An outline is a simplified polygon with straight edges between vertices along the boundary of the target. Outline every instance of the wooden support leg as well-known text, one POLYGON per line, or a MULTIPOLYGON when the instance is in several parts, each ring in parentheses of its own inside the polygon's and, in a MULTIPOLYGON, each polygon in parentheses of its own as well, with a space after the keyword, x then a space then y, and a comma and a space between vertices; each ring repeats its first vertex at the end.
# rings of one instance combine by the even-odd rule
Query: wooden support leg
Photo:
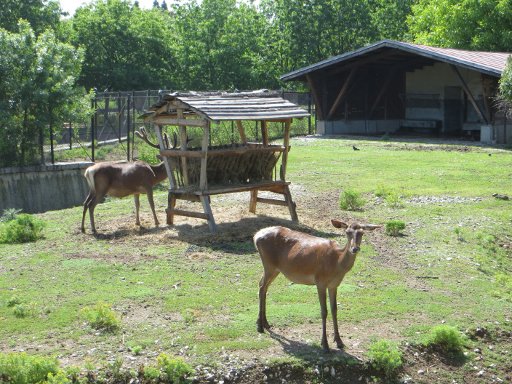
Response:
POLYGON ((204 213, 208 216, 208 220, 207 218, 209 228, 212 233, 215 233, 217 230, 216 224, 213 215, 210 205, 210 201, 209 196, 205 195, 200 196, 200 198, 203 207, 204 213))
POLYGON ((284 195, 286 203, 287 203, 291 218, 293 222, 298 222, 298 217, 296 211, 296 205, 293 201, 291 195, 288 185, 287 184, 284 188, 284 195))
POLYGON ((169 192, 168 197, 168 208, 166 209, 167 217, 167 224, 169 225, 173 225, 174 216, 174 212, 176 204, 176 195, 171 192, 169 192))
POLYGON ((250 212, 254 214, 256 213, 256 209, 258 194, 258 190, 252 190, 250 191, 251 197, 250 201, 249 212, 250 212))

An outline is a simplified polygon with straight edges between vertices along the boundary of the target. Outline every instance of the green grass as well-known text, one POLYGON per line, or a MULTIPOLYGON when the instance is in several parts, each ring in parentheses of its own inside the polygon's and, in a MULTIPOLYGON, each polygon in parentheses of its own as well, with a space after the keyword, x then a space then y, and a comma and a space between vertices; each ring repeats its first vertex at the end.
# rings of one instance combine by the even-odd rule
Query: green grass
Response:
MULTIPOLYGON (((494 199, 492 193, 512 194, 512 153, 506 150, 471 147, 469 151, 444 150, 424 144, 336 139, 305 140, 293 139, 287 178, 304 192, 294 194, 301 221, 310 226, 308 231, 339 240, 329 222, 331 217, 381 224, 394 220, 406 222, 407 234, 399 237, 384 236, 384 230, 366 234, 356 264, 338 289, 339 321, 344 340, 349 336, 363 340, 360 349, 368 350, 373 335, 387 328, 386 340, 417 341, 434 326, 444 322, 463 330, 483 326, 511 330, 512 284, 509 277, 512 270, 512 212, 510 202, 494 199), (340 211, 338 199, 341 191, 349 189, 361 194, 367 202, 361 211, 340 211), (385 198, 400 195, 400 204, 390 204, 385 198), (380 240, 380 251, 371 245, 380 240), (353 143, 362 149, 357 152, 352 151, 353 143)), ((263 268, 251 240, 252 232, 242 225, 240 236, 225 242, 221 235, 200 237, 201 228, 182 227, 183 235, 166 227, 139 231, 133 227, 133 201, 129 198, 100 204, 96 210, 96 223, 101 236, 83 235, 79 230, 82 212, 81 207, 36 215, 46 222, 43 239, 27 244, 0 244, 0 352, 38 347, 42 355, 69 357, 73 352, 96 350, 86 358, 95 366, 101 366, 120 345, 135 349, 143 356, 156 355, 162 351, 172 355, 183 354, 188 363, 206 362, 222 363, 221 351, 256 355, 262 362, 280 357, 267 356, 266 351, 279 345, 278 341, 265 334, 257 334, 255 323, 258 311, 258 283, 263 268), (120 332, 113 334, 98 333, 85 324, 80 311, 99 302, 108 302, 120 317, 120 332), (30 315, 19 318, 14 314, 14 305, 30 305, 30 315), (191 249, 215 257, 191 259, 191 249)), ((280 332, 298 330, 286 336, 293 341, 301 342, 301 329, 309 332, 307 345, 315 351, 320 350, 320 314, 316 288, 291 284, 280 275, 270 287, 267 303, 268 320, 280 332)), ((212 198, 213 210, 247 210, 245 202, 212 198)), ((166 192, 156 192, 156 206, 161 216, 166 204, 166 192)), ((489 360, 503 367, 499 351, 507 348, 497 343, 489 360)), ((287 216, 287 212, 261 206, 261 212, 287 216)), ((307 355, 288 353, 287 360, 308 360, 307 355)), ((148 208, 146 200, 142 199, 142 212, 148 208)))

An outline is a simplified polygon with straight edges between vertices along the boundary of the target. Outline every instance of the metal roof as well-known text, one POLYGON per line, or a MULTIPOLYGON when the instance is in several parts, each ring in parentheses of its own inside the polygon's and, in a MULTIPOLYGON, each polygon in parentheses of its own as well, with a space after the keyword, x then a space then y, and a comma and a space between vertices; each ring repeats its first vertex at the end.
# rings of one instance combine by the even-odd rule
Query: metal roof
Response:
POLYGON ((273 93, 266 91, 256 91, 252 92, 226 93, 176 93, 164 95, 161 101, 152 106, 144 116, 149 116, 154 115, 159 111, 157 116, 164 116, 167 114, 175 114, 177 108, 183 108, 185 113, 192 113, 211 121, 250 120, 279 120, 293 118, 300 118, 309 116, 308 112, 294 104, 273 93), (162 112, 162 106, 167 106, 166 110, 162 112))
POLYGON ((370 56, 378 51, 386 49, 393 49, 398 51, 416 55, 470 69, 496 77, 500 77, 506 65, 508 58, 512 53, 495 52, 472 51, 447 48, 440 48, 390 40, 383 40, 360 49, 335 56, 306 67, 304 67, 281 76, 281 80, 287 81, 292 80, 298 80, 308 74, 316 71, 349 61, 353 61, 363 56, 370 56))

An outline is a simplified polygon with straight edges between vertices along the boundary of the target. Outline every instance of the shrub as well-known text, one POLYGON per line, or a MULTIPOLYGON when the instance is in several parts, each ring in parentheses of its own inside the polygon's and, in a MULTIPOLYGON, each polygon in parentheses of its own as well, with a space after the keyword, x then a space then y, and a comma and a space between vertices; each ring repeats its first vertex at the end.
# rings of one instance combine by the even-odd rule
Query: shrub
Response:
POLYGON ((373 368, 383 372, 388 377, 396 375, 397 371, 402 367, 402 354, 397 345, 385 340, 379 340, 371 344, 367 354, 369 361, 373 368))
POLYGON ((174 384, 186 383, 191 381, 187 379, 187 376, 190 376, 193 372, 192 368, 181 358, 172 357, 162 352, 157 358, 157 367, 166 375, 168 380, 174 384))
POLYGON ((95 305, 91 307, 86 307, 81 310, 82 315, 90 326, 95 329, 98 330, 110 332, 114 332, 118 330, 121 324, 120 320, 116 314, 111 308, 111 306, 102 302, 100 302, 95 305))
POLYGON ((432 328, 428 335, 424 338, 423 345, 427 347, 449 355, 457 355, 461 354, 466 341, 463 335, 454 327, 447 325, 441 325, 432 328))
POLYGON ((73 381, 67 377, 67 375, 62 371, 60 371, 56 373, 58 374, 49 373, 48 376, 47 380, 42 383, 44 384, 72 384, 73 381))
POLYGON ((360 210, 364 206, 365 202, 359 193, 353 190, 347 189, 340 194, 340 198, 339 205, 342 210, 360 210))
POLYGON ((22 300, 18 297, 16 295, 12 295, 10 299, 8 299, 7 303, 7 307, 13 307, 17 305, 22 303, 22 300))
POLYGON ((400 235, 402 230, 405 229, 406 225, 403 221, 397 220, 391 220, 386 223, 385 228, 385 232, 390 236, 398 236, 400 235))
POLYGON ((5 222, 10 221, 15 219, 18 214, 23 210, 20 209, 10 208, 4 210, 2 215, 0 218, 0 222, 5 222))
MULTIPOLYGON (((30 384, 43 382, 48 379, 52 375, 57 375, 59 370, 57 360, 53 358, 34 356, 28 355, 25 353, 0 353, 0 382, 3 382, 15 384, 30 384)), ((51 383, 56 383, 55 381, 51 381, 51 383)))
POLYGON ((34 241, 42 237, 42 231, 45 225, 43 221, 29 214, 19 214, 12 220, 0 224, 0 243, 22 243, 34 241))
POLYGON ((401 196, 398 193, 394 192, 390 192, 385 198, 386 204, 393 208, 400 208, 404 206, 401 196))
POLYGON ((16 305, 15 304, 13 312, 16 318, 24 318, 31 315, 35 314, 35 307, 34 303, 26 304, 21 303, 16 305))

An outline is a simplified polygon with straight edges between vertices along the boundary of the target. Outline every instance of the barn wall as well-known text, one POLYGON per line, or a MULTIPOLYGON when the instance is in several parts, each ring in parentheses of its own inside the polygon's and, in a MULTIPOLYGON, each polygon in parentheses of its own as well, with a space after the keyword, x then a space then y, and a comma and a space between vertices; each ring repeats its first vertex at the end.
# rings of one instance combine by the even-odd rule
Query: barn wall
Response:
POLYGON ((321 135, 340 134, 356 134, 367 135, 387 133, 392 133, 399 129, 401 120, 397 119, 398 120, 345 120, 329 121, 317 120, 317 133, 321 135))
MULTIPOLYGON (((446 118, 445 112, 446 104, 446 100, 455 100, 453 92, 458 87, 460 90, 458 100, 461 104, 461 114, 464 110, 463 102, 464 102, 462 86, 458 78, 452 68, 447 63, 437 63, 432 66, 428 66, 418 70, 406 74, 406 119, 413 119, 437 120, 444 123, 443 131, 448 132, 452 130, 446 118)), ((458 67, 460 72, 477 102, 483 105, 483 92, 481 74, 478 72, 458 67)), ((472 128, 470 125, 478 122, 478 114, 468 102, 467 109, 468 111, 465 123, 468 129, 472 128)))
POLYGON ((82 204, 88 191, 87 185, 83 174, 85 168, 93 164, 89 162, 76 163, 16 168, 8 168, 0 169, 0 211, 11 208, 21 209, 26 213, 35 213, 72 207, 82 204))

